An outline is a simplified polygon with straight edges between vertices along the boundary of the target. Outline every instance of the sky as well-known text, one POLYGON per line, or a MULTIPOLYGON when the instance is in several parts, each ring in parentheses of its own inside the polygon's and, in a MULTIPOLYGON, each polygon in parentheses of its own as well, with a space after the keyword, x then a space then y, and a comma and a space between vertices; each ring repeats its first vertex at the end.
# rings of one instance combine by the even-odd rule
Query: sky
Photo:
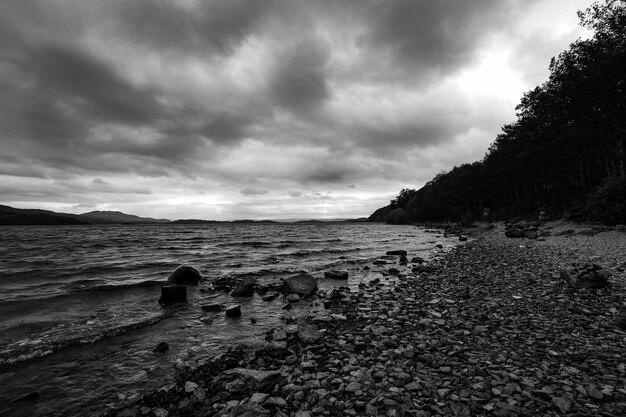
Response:
POLYGON ((0 204, 75 213, 104 209, 157 218, 245 219, 351 218, 366 216, 386 204, 403 188, 417 189, 441 171, 481 159, 503 125, 515 121, 515 107, 523 93, 547 80, 549 60, 578 38, 588 36, 578 24, 576 12, 591 6, 592 0, 211 0, 3 0, 0 4, 0 204))

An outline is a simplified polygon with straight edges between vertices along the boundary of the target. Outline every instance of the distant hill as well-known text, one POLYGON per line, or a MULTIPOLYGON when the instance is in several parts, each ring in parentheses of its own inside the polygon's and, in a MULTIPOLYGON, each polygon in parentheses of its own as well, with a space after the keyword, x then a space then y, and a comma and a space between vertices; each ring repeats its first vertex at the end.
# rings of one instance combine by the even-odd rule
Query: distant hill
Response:
POLYGON ((35 209, 21 209, 3 205, 0 205, 0 225, 77 225, 100 224, 156 224, 169 223, 169 220, 148 218, 130 215, 117 211, 95 211, 78 215, 35 209))
POLYGON ((77 216, 70 214, 52 212, 52 211, 33 209, 19 209, 8 206, 0 205, 0 225, 82 225, 89 224, 86 220, 78 218, 77 216))
POLYGON ((164 219, 157 219, 146 217, 138 217, 140 216, 126 214, 118 211, 91 211, 93 212, 84 213, 77 216, 79 218, 91 224, 119 224, 156 223, 170 223, 170 220, 164 219))
POLYGON ((213 220, 192 219, 178 219, 171 222, 173 224, 208 224, 221 223, 221 222, 213 220))
POLYGON ((234 220, 229 222, 232 223, 250 223, 259 224, 257 223, 270 224, 279 223, 279 222, 271 220, 257 220, 244 219, 240 220, 234 220))

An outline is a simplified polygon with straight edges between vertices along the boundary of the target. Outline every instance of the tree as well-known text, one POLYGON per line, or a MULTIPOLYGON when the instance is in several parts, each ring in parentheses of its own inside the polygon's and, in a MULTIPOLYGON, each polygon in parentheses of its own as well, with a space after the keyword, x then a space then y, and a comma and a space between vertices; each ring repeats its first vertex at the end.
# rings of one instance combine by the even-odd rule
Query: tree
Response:
MULTIPOLYGON (((455 219, 461 213, 470 212, 478 216, 486 206, 498 217, 532 213, 549 207, 554 211, 563 211, 577 204, 584 204, 586 194, 594 192, 606 201, 613 201, 601 187, 612 190, 622 190, 614 184, 624 184, 626 167, 626 0, 608 0, 603 3, 596 2, 588 9, 579 13, 580 23, 595 32, 590 39, 577 39, 568 49, 552 59, 549 66, 550 74, 547 81, 523 95, 516 109, 517 120, 504 126, 481 161, 456 167, 449 172, 441 172, 419 190, 403 189, 391 203, 390 209, 402 208, 411 221, 455 219)), ((611 210, 595 210, 594 216, 611 210)))

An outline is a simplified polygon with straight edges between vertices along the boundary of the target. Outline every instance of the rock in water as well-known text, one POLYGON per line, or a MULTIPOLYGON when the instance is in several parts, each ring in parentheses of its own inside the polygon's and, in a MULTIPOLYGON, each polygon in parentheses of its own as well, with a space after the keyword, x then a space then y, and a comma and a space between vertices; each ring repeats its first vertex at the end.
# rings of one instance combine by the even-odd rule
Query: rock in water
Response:
POLYGON ((418 256, 411 258, 411 263, 415 263, 420 264, 424 263, 425 261, 424 259, 418 256))
POLYGON ((285 279, 282 286, 282 290, 287 293, 295 293, 301 296, 308 296, 315 292, 317 288, 317 282, 315 278, 310 275, 306 274, 301 274, 296 276, 285 279))
POLYGON ((251 297, 254 292, 254 287, 256 284, 256 280, 253 278, 246 278, 243 283, 242 283, 232 290, 231 296, 238 297, 251 297))
POLYGON ((386 252, 386 255, 392 255, 407 256, 407 251, 405 250, 392 250, 386 252))
POLYGON ((181 265, 170 275, 167 281, 168 284, 185 285, 197 285, 199 281, 203 278, 201 273, 195 268, 191 266, 185 265, 181 265))
POLYGON ((233 317, 231 318, 241 317, 241 310, 240 305, 234 305, 227 308, 226 308, 225 312, 227 317, 233 317))
POLYGON ((329 271, 326 271, 324 274, 325 278, 338 279, 343 280, 347 280, 348 278, 348 271, 344 271, 333 270, 329 271))
POLYGON ((170 349, 168 343, 164 342, 160 342, 153 350, 153 352, 164 352, 170 349))
POLYGON ((290 303, 295 303, 300 301, 300 297, 298 294, 294 293, 287 295, 287 301, 290 303))
POLYGON ((271 301, 277 298, 279 294, 278 292, 272 291, 270 292, 269 292, 263 296, 262 295, 262 300, 265 301, 271 301))
POLYGON ((201 306, 201 309, 206 312, 218 312, 222 310, 223 308, 223 306, 219 304, 208 304, 210 305, 205 305, 201 306))
POLYGON ((158 302, 163 305, 170 305, 174 303, 185 302, 187 301, 187 290, 186 286, 182 285, 169 285, 161 287, 161 296, 158 302))

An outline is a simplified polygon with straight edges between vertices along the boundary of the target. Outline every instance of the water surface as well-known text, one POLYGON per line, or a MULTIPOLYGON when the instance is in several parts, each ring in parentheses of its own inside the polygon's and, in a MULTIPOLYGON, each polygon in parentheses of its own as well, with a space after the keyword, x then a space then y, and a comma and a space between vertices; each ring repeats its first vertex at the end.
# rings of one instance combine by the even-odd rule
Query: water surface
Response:
POLYGON ((254 276, 262 283, 269 283, 304 271, 319 278, 322 290, 345 284, 323 279, 323 271, 330 269, 347 269, 350 273, 349 286, 355 288, 360 282, 379 277, 386 266, 373 266, 372 261, 393 249, 406 249, 411 256, 431 257, 451 247, 455 241, 417 227, 376 224, 323 224, 116 225, 80 226, 20 226, 0 227, 0 391, 0 415, 89 415, 105 407, 159 387, 171 379, 177 358, 192 365, 217 355, 233 343, 261 341, 268 328, 282 325, 284 314, 308 314, 319 308, 304 302, 292 313, 279 309, 285 299, 263 302, 259 296, 236 299, 225 293, 210 293, 210 282, 218 278, 254 276), (160 294, 160 285, 179 264, 193 265, 204 274, 205 283, 188 291, 189 303, 164 309, 156 302, 160 294), (209 303, 241 304, 243 314, 240 319, 228 319, 221 313, 204 313, 199 306, 209 303), (163 355, 151 351, 161 341, 169 342, 170 350, 163 355), (33 391, 40 395, 36 401, 12 402, 33 391), (443 250, 434 247, 439 243, 445 245, 443 250))

